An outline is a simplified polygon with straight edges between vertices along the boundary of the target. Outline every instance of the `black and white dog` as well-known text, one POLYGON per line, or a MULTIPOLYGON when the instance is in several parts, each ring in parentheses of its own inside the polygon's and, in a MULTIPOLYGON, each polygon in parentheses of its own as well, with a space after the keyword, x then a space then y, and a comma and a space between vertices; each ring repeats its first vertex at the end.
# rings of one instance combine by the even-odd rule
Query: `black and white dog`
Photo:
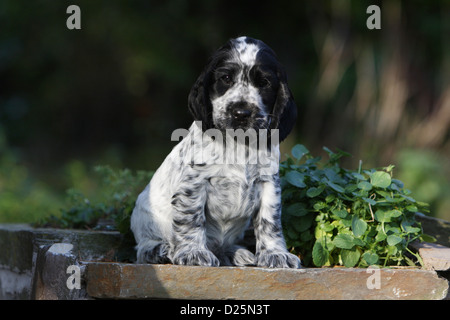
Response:
POLYGON ((281 228, 281 192, 278 172, 279 154, 278 140, 282 141, 291 131, 297 116, 296 106, 287 84, 286 75, 274 52, 262 41, 246 37, 231 40, 214 54, 192 88, 188 100, 189 109, 196 120, 180 143, 176 145, 156 172, 149 184, 139 196, 131 218, 131 228, 136 238, 137 263, 167 263, 208 266, 231 265, 241 266, 250 265, 277 268, 300 268, 300 259, 287 251, 281 228), (236 151, 236 132, 239 128, 241 133, 267 131, 269 136, 268 143, 259 136, 253 141, 258 141, 258 145, 252 149, 250 140, 238 143, 245 146, 242 152, 236 151), (238 244, 252 220, 256 239, 256 250, 255 254, 238 244), (217 138, 231 132, 235 135, 225 139, 217 138), (246 162, 235 161, 240 156, 246 156, 246 162))

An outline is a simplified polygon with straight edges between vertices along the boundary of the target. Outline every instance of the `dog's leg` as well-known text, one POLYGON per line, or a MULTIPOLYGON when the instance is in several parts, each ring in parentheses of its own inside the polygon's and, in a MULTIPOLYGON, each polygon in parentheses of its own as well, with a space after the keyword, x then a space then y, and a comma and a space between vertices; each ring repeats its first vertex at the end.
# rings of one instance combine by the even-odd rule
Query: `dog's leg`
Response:
POLYGON ((212 266, 219 266, 219 260, 207 247, 206 243, 205 216, 204 209, 206 200, 205 181, 199 181, 198 177, 192 178, 187 177, 172 198, 172 205, 174 209, 173 222, 173 232, 170 257, 174 264, 189 265, 212 266))
POLYGON ((170 261, 168 257, 168 251, 169 247, 167 243, 162 242, 148 239, 140 242, 136 247, 137 251, 137 263, 149 263, 153 264, 164 263, 169 263, 170 261))
POLYGON ((253 219, 256 241, 256 258, 257 266, 275 268, 299 268, 301 264, 299 258, 287 251, 285 242, 282 231, 281 220, 281 190, 279 186, 279 179, 278 174, 273 176, 273 180, 265 182, 263 182, 261 197, 261 205, 259 211, 255 214, 253 219))

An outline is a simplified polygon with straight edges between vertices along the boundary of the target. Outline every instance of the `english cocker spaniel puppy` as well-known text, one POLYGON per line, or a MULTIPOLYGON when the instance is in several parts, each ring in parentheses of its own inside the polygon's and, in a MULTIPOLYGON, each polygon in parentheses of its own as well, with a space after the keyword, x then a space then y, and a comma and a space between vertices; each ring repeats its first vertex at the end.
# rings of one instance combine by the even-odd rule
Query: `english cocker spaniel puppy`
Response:
POLYGON ((279 156, 279 144, 292 130, 297 115, 296 106, 287 83, 286 75, 274 52, 262 41, 246 37, 240 37, 231 40, 215 53, 193 86, 188 98, 188 107, 195 120, 189 130, 178 132, 184 138, 174 148, 155 173, 149 184, 139 196, 131 218, 131 227, 137 243, 137 263, 168 263, 207 266, 232 265, 240 266, 251 265, 275 268, 300 268, 300 259, 287 251, 281 225, 281 192, 278 172, 279 156), (256 240, 255 254, 238 244, 252 221, 256 240))

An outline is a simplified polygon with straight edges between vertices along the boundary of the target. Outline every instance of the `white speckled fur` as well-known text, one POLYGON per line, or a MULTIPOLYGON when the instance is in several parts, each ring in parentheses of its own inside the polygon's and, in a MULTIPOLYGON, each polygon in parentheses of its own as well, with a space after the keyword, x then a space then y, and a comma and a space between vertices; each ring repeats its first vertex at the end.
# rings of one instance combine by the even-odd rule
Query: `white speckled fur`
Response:
POLYGON ((257 54, 259 50, 258 46, 255 44, 247 44, 245 40, 247 40, 246 39, 245 35, 244 37, 240 37, 236 39, 235 45, 236 51, 238 54, 236 56, 237 60, 244 64, 248 66, 251 66, 255 64, 257 54))

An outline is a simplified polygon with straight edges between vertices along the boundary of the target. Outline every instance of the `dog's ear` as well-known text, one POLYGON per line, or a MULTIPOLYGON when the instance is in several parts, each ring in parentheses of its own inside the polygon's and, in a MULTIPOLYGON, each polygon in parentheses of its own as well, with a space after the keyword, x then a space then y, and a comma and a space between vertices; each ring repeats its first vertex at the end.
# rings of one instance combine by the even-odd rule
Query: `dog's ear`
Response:
POLYGON ((196 81, 192 87, 189 94, 188 99, 188 108, 193 117, 195 121, 202 121, 202 130, 204 131, 213 127, 212 112, 212 107, 208 92, 208 88, 209 84, 208 75, 209 70, 208 66, 201 74, 196 81))
POLYGON ((293 96, 288 86, 287 82, 287 78, 285 73, 280 66, 279 76, 280 84, 275 104, 272 113, 273 117, 270 125, 271 129, 279 129, 279 138, 280 142, 284 140, 292 130, 295 124, 297 116, 297 107, 294 101, 293 96))
POLYGON ((219 63, 220 63, 229 57, 232 44, 231 39, 228 43, 218 49, 210 58, 206 66, 191 89, 188 99, 188 106, 189 110, 193 116, 195 121, 202 121, 202 127, 203 131, 214 127, 212 115, 212 106, 209 94, 210 87, 213 83, 213 73, 219 63))

